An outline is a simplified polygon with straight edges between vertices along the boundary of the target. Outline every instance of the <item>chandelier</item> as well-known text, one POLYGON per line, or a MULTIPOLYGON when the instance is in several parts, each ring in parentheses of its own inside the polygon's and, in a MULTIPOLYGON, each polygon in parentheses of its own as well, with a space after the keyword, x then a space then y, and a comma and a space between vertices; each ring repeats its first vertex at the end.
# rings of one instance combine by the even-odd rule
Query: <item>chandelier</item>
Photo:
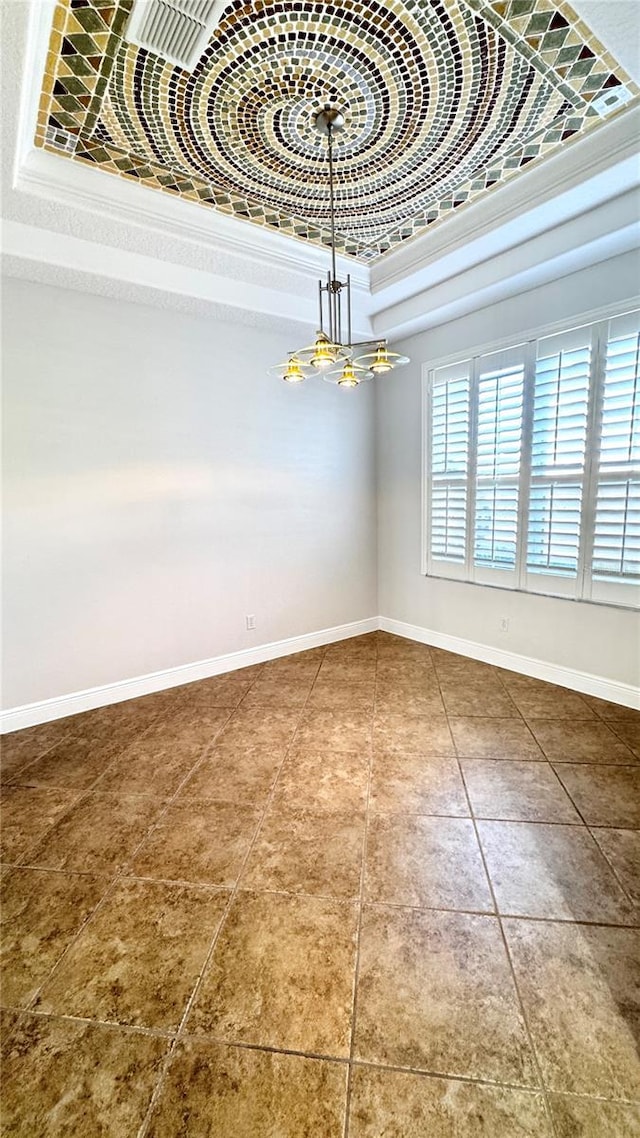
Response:
POLYGON ((314 116, 314 127, 327 138, 330 202, 331 268, 325 279, 318 282, 319 326, 314 343, 289 353, 286 361, 269 370, 279 374, 284 381, 291 384, 299 383, 312 374, 318 374, 325 380, 344 388, 355 388, 363 381, 388 372, 394 368, 409 362, 408 358, 390 351, 385 338, 352 342, 351 283, 349 274, 343 282, 337 277, 335 238, 335 207, 333 145, 334 135, 344 129, 344 116, 338 108, 327 106, 314 116))

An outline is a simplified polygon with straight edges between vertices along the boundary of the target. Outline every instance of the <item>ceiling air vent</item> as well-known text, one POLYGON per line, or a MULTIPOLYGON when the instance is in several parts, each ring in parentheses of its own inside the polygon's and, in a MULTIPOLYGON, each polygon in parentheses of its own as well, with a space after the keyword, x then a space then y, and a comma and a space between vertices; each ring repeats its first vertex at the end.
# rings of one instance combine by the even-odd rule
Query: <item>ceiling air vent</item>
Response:
POLYGON ((185 70, 194 70, 207 45, 227 0, 136 0, 125 34, 127 40, 156 54, 185 70))

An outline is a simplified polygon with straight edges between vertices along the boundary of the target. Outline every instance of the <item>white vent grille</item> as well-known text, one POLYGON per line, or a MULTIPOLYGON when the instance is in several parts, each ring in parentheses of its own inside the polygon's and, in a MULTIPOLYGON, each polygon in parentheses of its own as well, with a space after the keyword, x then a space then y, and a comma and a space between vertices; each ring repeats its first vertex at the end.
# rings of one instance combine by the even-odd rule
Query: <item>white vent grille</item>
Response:
POLYGON ((128 41, 142 47, 187 71, 194 70, 206 47, 225 5, 225 0, 136 0, 131 15, 125 36, 128 41))

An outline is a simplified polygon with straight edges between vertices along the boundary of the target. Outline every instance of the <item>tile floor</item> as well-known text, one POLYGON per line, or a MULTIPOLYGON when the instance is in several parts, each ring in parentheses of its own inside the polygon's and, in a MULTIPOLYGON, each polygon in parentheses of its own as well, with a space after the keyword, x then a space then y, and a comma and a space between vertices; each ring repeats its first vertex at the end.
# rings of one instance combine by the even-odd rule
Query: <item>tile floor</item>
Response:
POLYGON ((2 747, 2 961, 3 1134, 131 1138, 628 1138, 640 1136, 640 713, 388 635, 374 634, 7 736, 2 747))

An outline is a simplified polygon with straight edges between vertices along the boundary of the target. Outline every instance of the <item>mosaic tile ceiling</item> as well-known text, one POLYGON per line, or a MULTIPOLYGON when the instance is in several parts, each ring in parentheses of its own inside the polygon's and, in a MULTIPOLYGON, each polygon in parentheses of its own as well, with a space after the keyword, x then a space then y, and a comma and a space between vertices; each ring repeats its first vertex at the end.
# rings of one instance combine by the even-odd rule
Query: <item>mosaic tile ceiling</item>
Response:
POLYGON ((328 199, 326 143, 312 128, 312 114, 329 102, 344 107, 348 127, 336 142, 338 245, 342 251, 369 263, 473 201, 638 100, 639 90, 563 0, 413 0, 384 4, 363 0, 318 3, 313 0, 231 0, 194 73, 188 73, 125 40, 132 0, 65 0, 56 6, 36 137, 36 144, 229 214, 321 244, 328 244, 328 199))

